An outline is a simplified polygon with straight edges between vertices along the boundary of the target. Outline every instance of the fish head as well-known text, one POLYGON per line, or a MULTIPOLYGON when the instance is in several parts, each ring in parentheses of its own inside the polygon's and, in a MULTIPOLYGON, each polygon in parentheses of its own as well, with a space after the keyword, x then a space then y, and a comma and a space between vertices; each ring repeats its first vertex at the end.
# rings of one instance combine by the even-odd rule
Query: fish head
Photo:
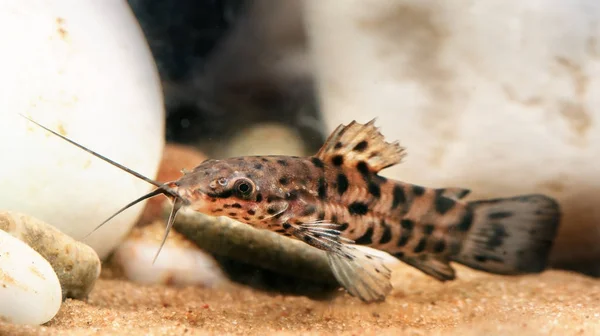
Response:
POLYGON ((274 179, 268 175, 268 171, 258 164, 261 159, 243 158, 231 158, 222 160, 207 160, 174 182, 174 187, 179 195, 187 201, 187 206, 193 210, 209 215, 218 216, 225 216, 242 221, 249 224, 256 224, 261 221, 285 210, 288 204, 280 204, 272 202, 266 207, 267 199, 270 195, 279 194, 283 192, 270 180, 274 179))

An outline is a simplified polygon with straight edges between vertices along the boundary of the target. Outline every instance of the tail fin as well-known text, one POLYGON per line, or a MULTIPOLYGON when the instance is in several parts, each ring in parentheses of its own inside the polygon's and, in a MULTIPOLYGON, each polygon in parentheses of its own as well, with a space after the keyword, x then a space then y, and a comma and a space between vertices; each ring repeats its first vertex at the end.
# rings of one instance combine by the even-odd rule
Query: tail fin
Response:
POLYGON ((509 198, 474 201, 469 203, 472 211, 472 223, 463 241, 461 249, 451 258, 455 261, 475 269, 498 274, 513 274, 536 273, 542 272, 546 267, 548 258, 559 224, 561 215, 558 203, 554 200, 543 195, 532 194, 509 198))

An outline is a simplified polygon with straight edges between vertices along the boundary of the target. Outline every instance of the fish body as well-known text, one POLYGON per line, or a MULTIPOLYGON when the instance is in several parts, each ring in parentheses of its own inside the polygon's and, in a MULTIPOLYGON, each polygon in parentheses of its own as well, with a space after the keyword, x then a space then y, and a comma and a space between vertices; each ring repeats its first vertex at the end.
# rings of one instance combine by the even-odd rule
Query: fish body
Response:
MULTIPOLYGON (((318 153, 310 157, 276 156, 252 156, 205 161, 179 179, 163 184, 154 183, 159 188, 122 208, 117 214, 140 200, 163 193, 175 202, 167 227, 171 226, 177 212, 182 205, 212 216, 226 216, 260 229, 270 230, 302 241, 327 253, 334 275, 349 293, 367 302, 384 300, 391 290, 390 271, 379 258, 355 248, 353 244, 363 245, 383 251, 441 281, 453 280, 456 274, 449 262, 457 262, 479 270, 497 274, 516 274, 543 272, 560 220, 560 208, 555 200, 539 194, 475 201, 464 201, 470 190, 457 188, 429 188, 386 178, 378 174, 381 170, 401 162, 405 154, 400 144, 386 142, 372 120, 364 125, 354 121, 347 126, 341 125, 332 133, 318 153)), ((117 164, 85 148, 89 152, 113 164, 117 164)))

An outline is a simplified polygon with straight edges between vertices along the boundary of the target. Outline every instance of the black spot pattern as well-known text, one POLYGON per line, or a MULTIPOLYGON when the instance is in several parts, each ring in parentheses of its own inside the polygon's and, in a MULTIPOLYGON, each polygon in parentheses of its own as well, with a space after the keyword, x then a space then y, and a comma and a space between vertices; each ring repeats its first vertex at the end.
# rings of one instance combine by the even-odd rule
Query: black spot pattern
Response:
POLYGON ((263 166, 261 163, 255 163, 254 166, 255 169, 260 170, 264 167, 263 166))
POLYGON ((331 160, 333 165, 337 166, 341 166, 343 164, 344 160, 342 155, 334 155, 331 160))
POLYGON ((400 204, 402 204, 406 203, 406 196, 404 190, 404 188, 398 185, 395 185, 393 189, 393 194, 392 209, 396 209, 400 204))
POLYGON ((390 226, 387 223, 383 222, 381 224, 383 227, 383 233, 380 239, 379 244, 385 244, 391 241, 392 237, 392 234, 390 226))
POLYGON ((344 230, 348 229, 349 225, 348 223, 342 223, 344 224, 340 224, 338 227, 338 230, 341 231, 346 231, 344 230))
POLYGON ((504 219, 513 216, 513 213, 509 211, 496 211, 498 212, 493 212, 488 215, 488 218, 491 220, 495 220, 504 219))
POLYGON ((414 222, 412 220, 408 219, 402 219, 401 222, 401 227, 405 230, 413 230, 414 226, 414 222))
POLYGON ((484 263, 488 260, 488 258, 482 255, 475 255, 474 258, 477 262, 484 263))
POLYGON ((367 245, 372 244, 372 240, 373 232, 374 232, 373 227, 369 227, 366 231, 362 236, 355 240, 355 243, 361 245, 367 245))
POLYGON ((441 196, 438 195, 435 199, 434 204, 436 210, 439 214, 443 215, 453 208, 455 206, 456 202, 453 200, 449 198, 441 196))
POLYGON ((339 149, 343 147, 343 144, 341 142, 337 142, 334 147, 335 149, 339 149))
POLYGON ((242 208, 241 204, 237 203, 235 203, 230 206, 233 208, 238 208, 238 209, 242 208))
POLYGON ((457 229, 460 231, 465 232, 469 230, 471 228, 473 220, 473 213, 471 209, 467 207, 466 211, 467 210, 466 212, 457 226, 457 229))
POLYGON ((425 237, 422 237, 419 241, 417 245, 415 247, 413 251, 415 253, 419 253, 424 251, 426 246, 426 242, 427 242, 425 237))
POLYGON ((422 196, 425 192, 425 188, 420 186, 414 185, 413 184, 412 190, 414 195, 417 196, 422 196))
POLYGON ((287 229, 291 228, 291 225, 288 223, 284 223, 282 226, 283 228, 287 230, 287 229))
POLYGON ((278 212, 278 211, 277 207, 271 206, 267 208, 267 213, 271 215, 272 215, 278 212))
POLYGON ((258 203, 262 202, 263 198, 262 194, 258 193, 256 196, 256 202, 258 202, 258 203))
POLYGON ((370 172, 367 164, 363 161, 359 161, 356 166, 357 170, 364 176, 362 177, 368 176, 370 172))
POLYGON ((360 142, 353 148, 353 151, 361 152, 365 150, 368 146, 368 142, 364 140, 360 142))
POLYGON ((279 164, 282 166, 287 167, 288 165, 287 161, 286 161, 282 159, 278 159, 277 162, 279 164))
POLYGON ((433 247, 433 251, 436 253, 441 253, 445 250, 446 244, 444 240, 442 239, 441 239, 437 241, 436 242, 433 247))
POLYGON ((323 169, 321 168, 324 168, 324 164, 323 161, 318 158, 314 157, 313 158, 312 156, 311 161, 316 167, 323 169))
POLYGON ((368 211, 368 205, 362 202, 353 202, 348 206, 348 210, 351 215, 363 215, 367 213, 368 211))
POLYGON ((326 181, 324 177, 320 177, 318 180, 318 195, 321 200, 325 200, 327 197, 327 185, 326 181))
POLYGON ((341 173, 337 175, 337 190, 339 195, 343 195, 348 189, 349 185, 349 183, 348 179, 345 174, 341 173))
POLYGON ((379 185, 373 182, 369 182, 368 186, 368 190, 370 194, 374 197, 378 199, 381 197, 381 193, 379 185))
POLYGON ((504 239, 509 236, 508 235, 503 225, 495 223, 491 223, 491 228, 492 232, 489 239, 486 244, 486 248, 490 250, 494 250, 497 247, 499 247, 503 245, 504 239))
POLYGON ((404 246, 408 243, 411 234, 410 231, 402 231, 402 233, 399 240, 398 241, 397 246, 400 247, 404 246))
POLYGON ((402 229, 400 238, 397 243, 397 246, 400 247, 405 246, 408 242, 412 234, 412 231, 414 227, 414 223, 412 220, 406 219, 402 219, 400 223, 402 229))
POLYGON ((279 179, 279 183, 283 185, 287 185, 289 183, 289 179, 286 177, 280 177, 279 179))
POLYGON ((423 233, 426 235, 431 235, 431 234, 434 230, 434 225, 430 224, 428 224, 423 226, 423 233))
POLYGON ((247 212, 248 214, 253 216, 254 214, 255 216, 255 211, 253 210, 248 210, 247 212))

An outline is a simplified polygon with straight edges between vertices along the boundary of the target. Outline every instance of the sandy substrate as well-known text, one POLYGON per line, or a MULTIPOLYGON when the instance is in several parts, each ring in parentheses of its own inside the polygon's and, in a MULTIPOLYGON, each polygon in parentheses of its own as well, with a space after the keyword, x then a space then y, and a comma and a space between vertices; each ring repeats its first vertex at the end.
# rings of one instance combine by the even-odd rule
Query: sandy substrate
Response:
POLYGON ((121 280, 101 279, 87 301, 67 300, 55 318, 45 326, 35 327, 0 324, 0 335, 192 335, 225 334, 261 335, 268 334, 291 335, 364 335, 368 334, 389 335, 547 335, 600 335, 600 280, 560 271, 549 271, 541 275, 518 277, 494 276, 459 268, 459 280, 449 283, 441 284, 405 266, 400 266, 394 273, 395 292, 385 303, 368 305, 344 294, 327 301, 317 301, 306 298, 268 294, 237 285, 229 285, 218 289, 196 288, 172 288, 160 286, 142 286, 121 280))

